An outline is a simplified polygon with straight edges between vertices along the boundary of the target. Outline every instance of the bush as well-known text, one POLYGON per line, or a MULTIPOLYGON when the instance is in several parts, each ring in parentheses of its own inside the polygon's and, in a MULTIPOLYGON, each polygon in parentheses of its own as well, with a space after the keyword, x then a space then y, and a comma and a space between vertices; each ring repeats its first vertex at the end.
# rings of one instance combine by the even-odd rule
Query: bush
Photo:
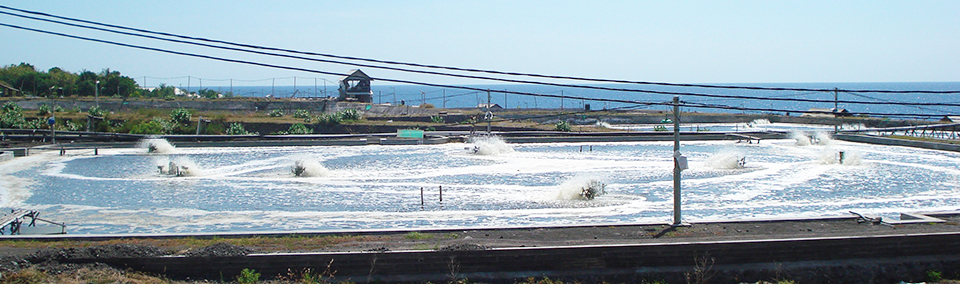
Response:
POLYGON ((342 118, 339 113, 335 113, 331 114, 323 114, 316 116, 317 124, 322 125, 328 126, 331 125, 337 125, 341 123, 342 122, 342 118))
POLYGON ((23 117, 22 108, 13 102, 9 102, 4 104, 2 109, 2 113, 0 113, 0 128, 22 128, 26 122, 25 118, 23 117))
POLYGON ((66 120, 68 121, 65 121, 65 130, 70 131, 81 131, 85 129, 85 125, 82 123, 76 123, 70 120, 66 120))
POLYGON ((556 123, 555 128, 556 131, 566 132, 570 132, 571 131, 571 127, 570 126, 567 122, 563 121, 560 121, 556 123))
POLYGON ((239 123, 231 123, 226 132, 227 135, 256 135, 259 133, 252 133, 246 130, 245 130, 243 125, 239 123))
POLYGON ((345 109, 338 112, 343 120, 346 121, 353 121, 360 120, 362 117, 361 112, 356 109, 345 109))
POLYGON ((39 106, 38 113, 39 116, 47 116, 51 114, 52 114, 51 109, 51 107, 45 103, 41 103, 39 106))
POLYGON ((445 123, 445 118, 441 116, 430 116, 431 122, 441 124, 445 123))
POLYGON ((185 125, 190 123, 192 115, 190 111, 184 108, 179 108, 171 111, 170 115, 171 121, 172 121, 178 124, 183 124, 185 125))
POLYGON ((130 134, 163 134, 163 128, 160 122, 156 120, 150 120, 152 121, 143 122, 136 125, 131 129, 130 134))
POLYGON ((95 105, 96 106, 92 106, 88 111, 88 115, 89 114, 96 117, 104 117, 105 113, 100 107, 95 105))
POLYGON ((243 284, 247 284, 258 283, 261 274, 252 269, 251 269, 246 268, 241 271, 240 275, 238 275, 236 279, 238 283, 243 284))
POLYGON ((283 117, 284 115, 283 111, 280 109, 275 109, 271 111, 267 114, 271 117, 283 117))
POLYGON ((297 123, 290 126, 287 132, 289 134, 311 134, 314 132, 313 131, 303 124, 299 123, 297 123))
POLYGON ((428 103, 425 103, 421 105, 421 108, 430 109, 434 108, 436 107, 432 104, 428 103))
POLYGON ((296 118, 310 118, 310 114, 309 111, 301 109, 299 109, 295 111, 293 117, 296 118))
POLYGON ((15 112, 22 113, 22 109, 20 106, 13 102, 7 102, 7 103, 3 105, 3 111, 4 113, 9 112, 15 112))

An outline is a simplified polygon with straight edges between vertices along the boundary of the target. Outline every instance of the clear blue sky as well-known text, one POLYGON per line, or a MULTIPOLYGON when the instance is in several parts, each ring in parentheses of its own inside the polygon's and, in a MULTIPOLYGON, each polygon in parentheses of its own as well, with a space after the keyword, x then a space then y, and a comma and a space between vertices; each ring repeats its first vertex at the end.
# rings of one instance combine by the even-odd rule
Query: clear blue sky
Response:
MULTIPOLYGON (((877 82, 960 82, 960 1, 592 1, 350 1, 110 1, 0 1, 6 6, 131 27, 259 45, 368 58, 531 73, 682 83, 877 82)), ((248 80, 291 76, 337 80, 333 77, 137 50, 0 27, 0 64, 32 63, 41 70, 57 66, 70 71, 113 69, 133 78, 194 76, 209 79, 203 85, 227 85, 210 79, 248 80)), ((0 15, 0 22, 175 50, 343 73, 354 67, 279 59, 117 36, 0 15)), ((364 69, 370 76, 453 84, 480 84, 488 82, 364 69)), ((148 79, 148 86, 159 83, 154 79, 148 79)), ((178 80, 167 80, 168 84, 178 85, 178 80)))

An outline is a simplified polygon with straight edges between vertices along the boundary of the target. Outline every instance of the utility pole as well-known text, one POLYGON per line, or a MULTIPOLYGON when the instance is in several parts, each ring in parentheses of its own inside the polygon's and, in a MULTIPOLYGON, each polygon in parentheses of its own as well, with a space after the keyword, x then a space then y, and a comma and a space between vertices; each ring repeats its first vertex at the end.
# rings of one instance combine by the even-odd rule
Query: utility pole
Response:
POLYGON ((317 95, 317 78, 315 78, 315 87, 314 92, 315 90, 314 95, 315 100, 318 96, 317 95))
POLYGON ((97 107, 99 108, 98 89, 99 91, 99 80, 96 80, 95 83, 95 102, 97 107))
POLYGON ((186 94, 189 95, 190 91, 189 88, 190 90, 191 82, 191 77, 192 76, 188 75, 188 86, 186 90, 186 94))
MULTIPOLYGON (((833 112, 835 116, 835 118, 838 118, 839 117, 838 100, 838 90, 839 89, 835 88, 834 93, 835 102, 835 106, 833 110, 833 112)), ((836 125, 835 126, 835 134, 839 132, 839 124, 838 124, 836 125)))
POLYGON ((233 79, 230 79, 230 92, 232 96, 233 94, 233 83, 232 85, 233 79))
POLYGON ((492 116, 492 112, 490 111, 491 103, 491 95, 489 90, 487 90, 487 96, 488 98, 486 106, 487 112, 486 110, 485 119, 486 117, 488 123, 487 128, 487 133, 490 134, 491 132, 491 124, 492 116))
POLYGON ((446 103, 445 94, 445 89, 442 89, 442 99, 443 97, 442 108, 446 109, 444 108, 446 108, 445 103, 446 103))
POLYGON ((682 224, 681 205, 681 166, 686 165, 686 159, 680 155, 679 149, 680 147, 680 128, 679 96, 674 96, 673 100, 674 110, 674 162, 674 174, 673 178, 674 184, 674 189, 673 193, 674 197, 674 211, 673 226, 678 226, 682 224))
POLYGON ((564 104, 563 91, 562 89, 561 92, 561 103, 560 110, 563 111, 564 104))

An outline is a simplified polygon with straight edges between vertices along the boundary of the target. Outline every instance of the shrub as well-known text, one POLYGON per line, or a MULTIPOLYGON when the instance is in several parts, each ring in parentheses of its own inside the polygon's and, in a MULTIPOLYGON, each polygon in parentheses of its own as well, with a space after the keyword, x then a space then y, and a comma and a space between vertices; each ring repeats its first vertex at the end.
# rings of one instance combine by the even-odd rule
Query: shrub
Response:
POLYGON ((3 105, 3 111, 4 113, 9 112, 15 112, 22 113, 22 109, 20 106, 13 102, 7 102, 7 103, 3 105))
POLYGON ((243 125, 239 123, 231 123, 226 132, 227 135, 257 135, 257 133, 253 133, 246 130, 245 130, 243 125))
POLYGON ((567 122, 563 121, 560 121, 556 123, 555 128, 556 131, 566 132, 570 132, 571 131, 571 127, 570 126, 567 122))
POLYGON ((85 126, 83 123, 76 123, 68 119, 65 123, 65 130, 70 131, 79 131, 84 130, 85 126))
POLYGON ((171 111, 170 114, 171 121, 172 121, 178 124, 189 124, 191 120, 192 116, 191 112, 184 108, 178 108, 171 111))
POLYGON ((343 119, 342 118, 339 113, 334 113, 332 114, 323 114, 316 116, 317 124, 328 126, 331 125, 337 125, 341 123, 343 119))
POLYGON ((295 111, 293 117, 296 118, 310 118, 310 114, 309 111, 301 109, 299 109, 295 111))
POLYGON ((283 117, 284 115, 283 111, 280 109, 275 109, 271 111, 267 114, 271 117, 283 117))
POLYGON ((150 120, 152 121, 143 122, 136 125, 131 129, 130 134, 163 134, 163 128, 160 122, 156 120, 150 120))
POLYGON ((362 117, 361 112, 356 109, 345 109, 338 112, 343 120, 346 121, 353 121, 360 120, 362 117))
POLYGON ((0 128, 22 128, 26 122, 25 118, 23 117, 22 108, 13 102, 9 102, 4 104, 2 109, 2 113, 0 113, 0 128))
POLYGON ((445 118, 441 116, 430 116, 431 122, 441 124, 445 123, 445 118))
POLYGON ((425 103, 421 105, 421 108, 431 109, 436 107, 432 104, 428 103, 425 103))
POLYGON ((88 115, 89 114, 96 117, 104 117, 105 113, 99 106, 95 105, 96 106, 92 106, 88 111, 88 115))
POLYGON ((39 106, 38 113, 39 116, 46 116, 51 114, 51 107, 45 103, 41 103, 39 106))
POLYGON ((236 279, 238 283, 243 284, 250 284, 259 282, 259 279, 261 274, 252 269, 251 269, 246 268, 241 271, 240 275, 238 275, 236 279))
POLYGON ((311 134, 313 133, 312 129, 310 129, 303 124, 299 123, 297 123, 290 126, 287 132, 289 134, 311 134))

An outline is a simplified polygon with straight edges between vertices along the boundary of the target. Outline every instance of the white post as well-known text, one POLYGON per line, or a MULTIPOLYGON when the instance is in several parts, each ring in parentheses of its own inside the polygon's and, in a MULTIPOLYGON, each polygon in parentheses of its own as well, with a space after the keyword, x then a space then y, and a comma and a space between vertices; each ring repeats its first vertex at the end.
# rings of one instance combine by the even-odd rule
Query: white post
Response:
POLYGON ((674 166, 675 166, 673 178, 674 184, 674 189, 673 193, 674 197, 674 215, 673 226, 682 225, 681 210, 681 184, 680 180, 681 176, 681 170, 678 158, 680 143, 679 139, 680 137, 679 125, 680 127, 679 100, 679 96, 674 96, 673 100, 674 110, 674 166))

